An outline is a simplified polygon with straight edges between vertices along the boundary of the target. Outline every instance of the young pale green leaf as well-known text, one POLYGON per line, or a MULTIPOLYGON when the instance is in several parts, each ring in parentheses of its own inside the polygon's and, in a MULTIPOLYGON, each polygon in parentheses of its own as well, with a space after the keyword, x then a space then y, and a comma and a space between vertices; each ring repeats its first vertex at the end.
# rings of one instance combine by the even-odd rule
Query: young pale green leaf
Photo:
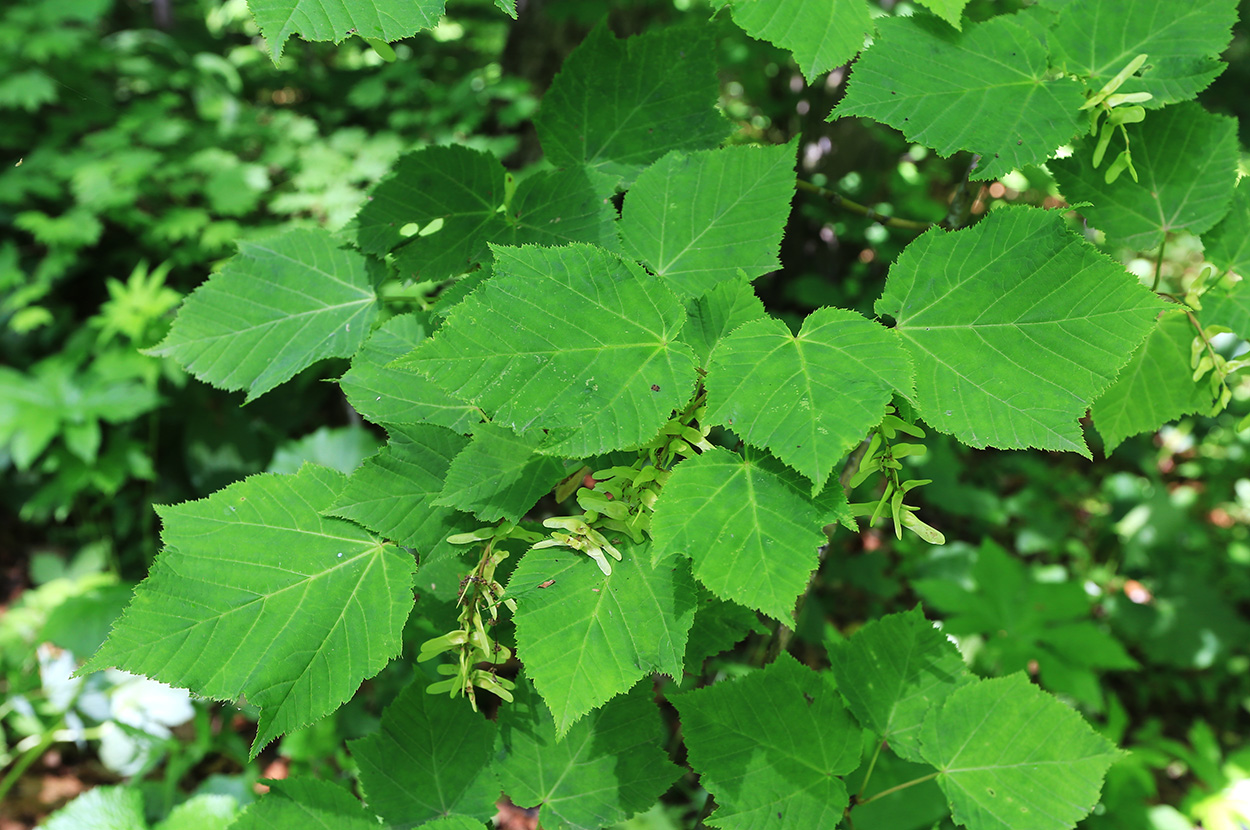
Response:
POLYGON ((40 826, 44 830, 137 830, 147 827, 142 794, 137 788, 121 786, 95 788, 86 792, 49 816, 40 826))
POLYGON ((812 482, 812 495, 820 493, 833 468, 881 417, 895 390, 909 394, 913 384, 911 361, 903 346, 885 328, 851 311, 826 307, 809 314, 796 337, 782 321, 769 317, 744 324, 719 343, 712 355, 705 383, 708 391, 708 422, 727 425, 750 445, 764 447, 812 482))
POLYGON ((740 325, 766 316, 767 312, 746 278, 723 281, 706 294, 687 302, 688 318, 681 332, 681 340, 694 350, 699 367, 706 370, 711 353, 721 340, 740 325))
POLYGON ((677 464, 656 506, 652 521, 653 562, 681 553, 693 560, 695 577, 718 596, 764 612, 780 620, 792 620, 795 602, 818 564, 818 548, 826 541, 821 526, 831 520, 804 494, 807 489, 795 475, 755 453, 744 458, 727 449, 715 448, 677 464))
POLYGON ((379 310, 369 262, 357 253, 341 249, 326 231, 297 229, 263 240, 240 243, 239 253, 186 299, 165 339, 147 352, 173 358, 199 379, 225 390, 247 389, 247 401, 253 400, 323 357, 350 357, 364 341, 379 310))
POLYGON ((704 294, 720 282, 742 274, 751 279, 779 267, 778 251, 794 191, 796 141, 772 147, 737 146, 688 154, 673 151, 642 172, 625 198, 619 227, 625 250, 649 266, 678 297, 687 298, 704 294))
POLYGON ((1006 15, 966 26, 961 34, 935 18, 920 15, 877 19, 879 37, 854 66, 846 96, 835 110, 833 116, 865 116, 900 129, 909 140, 927 145, 944 157, 964 149, 982 156, 971 178, 992 179, 1027 165, 1041 163, 1077 132, 1081 121, 1078 110, 1084 100, 1080 85, 1071 79, 1051 77, 1045 46, 1030 28, 1006 15))
POLYGON ((1144 106, 1159 107, 1193 98, 1226 68, 1216 57, 1227 47, 1237 15, 1237 0, 1199 0, 1183 3, 1166 0, 1119 0, 1112 11, 1098 0, 1075 0, 1064 6, 1047 38, 1054 65, 1085 79, 1088 91, 1097 92, 1139 55, 1147 54, 1147 64, 1119 87, 1117 93, 1150 93, 1153 97, 1144 106))
POLYGON ((865 625, 848 640, 830 644, 831 668, 843 697, 859 722, 889 743, 891 749, 903 759, 921 761, 919 732, 927 712, 957 688, 974 680, 954 645, 925 618, 918 605, 911 611, 887 616, 865 625))
POLYGON ((406 687, 384 711, 379 731, 349 743, 353 759, 359 764, 361 789, 371 808, 393 827, 411 827, 442 816, 459 815, 476 819, 478 828, 495 813, 494 802, 498 795, 498 784, 488 770, 497 731, 494 724, 466 705, 464 701, 426 693, 424 681, 419 680, 406 687))
POLYGON ((1095 806, 1105 771, 1123 755, 1107 739, 1093 731, 1077 712, 1030 683, 1022 672, 1005 678, 981 680, 956 690, 926 718, 921 731, 922 755, 939 770, 938 783, 946 794, 955 821, 972 830, 1069 830, 1095 806))
POLYGON ((628 181, 641 169, 673 149, 687 151, 717 146, 730 132, 729 122, 715 109, 719 92, 715 62, 715 45, 709 28, 662 28, 619 41, 604 24, 599 26, 571 53, 545 95, 535 126, 547 157, 555 166, 586 166, 628 181))
POLYGON ((632 687, 643 676, 657 671, 680 679, 687 636, 695 615, 694 585, 687 564, 674 560, 652 565, 646 545, 634 546, 623 540, 616 544, 624 559, 613 563, 612 574, 606 577, 586 555, 559 546, 527 552, 508 582, 508 594, 516 597, 517 653, 554 717, 557 735, 563 739, 573 723, 592 710, 632 687))
POLYGON ((812 3, 805 0, 733 0, 731 6, 734 21, 753 38, 765 40, 792 53, 809 84, 815 82, 819 76, 848 61, 863 47, 865 38, 873 28, 866 0, 832 0, 828 2, 812 3))
MULTIPOLYGON (((1217 225, 1202 235, 1205 257, 1221 270, 1232 271, 1241 275, 1250 275, 1250 185, 1235 187, 1231 210, 1217 225)), ((1206 300, 1205 295, 1203 299, 1205 310, 1206 300)))
POLYGON ((523 438, 502 427, 492 424, 482 424, 476 428, 473 438, 451 463, 442 492, 432 504, 474 513, 485 522, 493 522, 503 518, 515 523, 545 494, 571 472, 559 459, 539 454, 536 450, 542 439, 541 432, 523 438))
POLYGON ((1067 230, 1059 213, 1026 208, 998 209, 974 227, 952 233, 932 229, 909 246, 891 268, 885 291, 874 307, 878 314, 894 316, 898 333, 916 363, 916 406, 926 422, 974 447, 1037 448, 1074 451, 1089 456, 1077 422, 1153 327, 1156 314, 1166 306, 1119 265, 1067 230))
POLYGON ((862 734, 843 707, 829 677, 812 671, 783 651, 774 663, 753 674, 675 697, 672 701, 680 715, 691 767, 700 774, 700 782, 716 799, 717 809, 705 822, 711 826, 755 830, 794 828, 833 828, 840 823, 849 799, 841 776, 854 770, 861 756, 862 734))
POLYGON ((292 778, 283 780, 266 780, 271 792, 248 806, 235 823, 231 825, 231 830, 376 830, 379 826, 376 818, 349 792, 334 783, 307 778, 292 778))
POLYGON ((435 424, 463 434, 471 431, 482 419, 482 412, 471 404, 455 399, 425 378, 387 365, 412 350, 428 335, 429 327, 423 315, 413 313, 396 316, 376 330, 353 358, 350 368, 339 381, 340 386, 351 404, 361 416, 376 424, 435 424))
POLYGON ((276 64, 289 37, 298 35, 309 41, 332 41, 337 43, 353 35, 391 42, 409 37, 420 30, 435 27, 445 11, 445 0, 248 0, 248 5, 269 47, 271 57, 276 64))
POLYGON ((474 402, 491 414, 493 421, 521 433, 540 428, 565 430, 557 444, 549 440, 542 451, 576 457, 639 445, 650 439, 691 394, 696 375, 691 350, 676 339, 686 315, 680 303, 656 277, 600 248, 578 244, 556 249, 535 247, 495 248, 496 274, 453 310, 441 330, 396 364, 423 373, 449 393, 474 402))
POLYGON ((157 509, 164 524, 164 549, 105 643, 80 671, 85 673, 114 666, 224 701, 244 695, 262 710, 253 755, 277 736, 327 715, 348 699, 362 680, 377 673, 401 649, 400 635, 412 603, 413 557, 351 523, 321 515, 347 481, 340 473, 307 464, 296 476, 257 475, 230 486, 205 499, 157 509))
POLYGON ((501 708, 494 769, 505 794, 516 804, 541 807, 537 821, 546 830, 580 830, 610 826, 651 806, 682 772, 669 760, 664 748, 666 734, 652 698, 651 683, 643 682, 574 725, 563 738, 558 738, 554 722, 527 680, 519 679, 514 703, 501 708))
MULTIPOLYGON (((1087 137, 1076 143, 1072 156, 1052 162, 1050 166, 1064 196, 1071 201, 1086 201, 1093 204, 1080 210, 1094 226, 1106 233, 1108 240, 1144 251, 1159 246, 1169 232, 1183 230, 1202 235, 1227 214, 1234 189, 1234 174, 1238 160, 1237 125, 1234 119, 1209 113, 1196 103, 1182 103, 1151 114, 1141 123, 1128 125, 1131 154, 1140 182, 1122 174, 1109 185, 1105 179, 1107 164, 1095 169, 1092 165, 1095 138, 1087 137)), ((1118 136, 1111 144, 1113 150, 1123 142, 1118 136)))
POLYGON ((468 443, 467 439, 441 427, 416 425, 391 427, 389 444, 353 473, 332 504, 327 506, 326 515, 352 520, 382 536, 418 550, 424 558, 450 534, 461 531, 462 515, 452 508, 436 506, 434 502, 442 492, 446 475, 452 461, 468 443))
POLYGON ((1094 423, 1103 439, 1107 456, 1127 437, 1154 430, 1185 415, 1210 410, 1213 398, 1206 383, 1195 383, 1189 360, 1191 343, 1197 333, 1184 312, 1169 312, 1160 318, 1149 335, 1111 385, 1095 402, 1091 410, 1094 423))

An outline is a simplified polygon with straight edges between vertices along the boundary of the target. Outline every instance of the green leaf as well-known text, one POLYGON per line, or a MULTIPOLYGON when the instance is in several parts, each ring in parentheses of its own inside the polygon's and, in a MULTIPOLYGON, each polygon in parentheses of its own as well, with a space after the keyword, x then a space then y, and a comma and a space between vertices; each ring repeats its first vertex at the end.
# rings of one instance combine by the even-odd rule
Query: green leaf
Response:
POLYGON ((153 830, 225 830, 232 825, 239 810, 239 803, 233 796, 221 794, 200 794, 191 797, 174 807, 165 819, 154 825, 153 830))
POLYGON ((493 421, 520 433, 539 428, 566 430, 559 441, 548 441, 542 451, 576 458, 639 445, 648 440, 691 395, 695 375, 691 349, 676 340, 685 316, 682 306, 662 284, 636 266, 592 245, 574 245, 563 248, 496 248, 496 274, 452 311, 442 329, 397 364, 423 373, 449 393, 473 402, 490 413, 493 421))
POLYGON ((687 636, 695 615, 694 586, 687 565, 672 560, 652 566, 646 545, 630 545, 625 539, 614 543, 624 556, 621 562, 613 563, 612 574, 606 577, 586 555, 559 546, 527 552, 508 582, 507 592, 516 598, 517 653, 554 716, 556 733, 562 739, 579 718, 631 687, 643 676, 657 671, 680 679, 687 636))
POLYGON ((351 793, 333 783, 307 778, 293 778, 281 780, 266 780, 271 792, 248 806, 235 823, 231 825, 231 830, 377 830, 378 822, 351 793))
POLYGON ((653 562, 678 553, 692 558, 695 577, 720 597, 754 608, 783 621, 792 619, 796 596, 805 591, 811 574, 818 564, 818 549, 826 540, 820 529, 827 520, 805 494, 806 489, 793 474, 753 452, 744 458, 724 448, 714 448, 677 464, 656 506, 652 520, 653 562))
POLYGON ((954 645, 926 619, 918 605, 911 611, 886 616, 865 625, 848 640, 830 645, 831 668, 838 686, 851 711, 862 725, 876 733, 900 757, 913 761, 921 761, 919 732, 927 712, 957 688, 974 680, 954 645))
POLYGON ((139 830, 148 826, 144 814, 143 796, 137 788, 121 786, 95 788, 87 791, 48 817, 40 826, 44 830, 139 830))
POLYGON ((828 676, 811 671, 783 651, 774 663, 753 674, 675 697, 672 701, 680 715, 691 767, 700 775, 700 783, 716 798, 717 809, 706 821, 708 825, 729 828, 833 828, 841 822, 849 797, 839 776, 855 770, 861 754, 861 732, 854 726, 828 676))
POLYGON ((792 53, 809 84, 814 83, 819 76, 849 61, 863 47, 865 38, 873 28, 865 0, 832 0, 828 2, 812 3, 805 0, 734 0, 731 7, 734 21, 753 38, 765 40, 792 53))
POLYGON ((505 428, 492 424, 478 425, 468 446, 455 457, 448 470, 443 490, 433 504, 473 513, 485 522, 495 522, 502 518, 515 523, 545 494, 571 472, 560 460, 535 452, 543 436, 520 437, 505 428))
POLYGON ((248 5, 268 45, 272 59, 276 64, 289 37, 298 35, 309 41, 332 41, 337 43, 353 35, 390 42, 404 39, 423 29, 434 27, 444 13, 445 0, 248 0, 248 5))
POLYGON ((1184 312, 1169 312, 1161 317, 1145 341, 1137 350, 1111 386, 1096 401, 1091 410, 1094 423, 1103 439, 1107 456, 1127 437, 1154 430, 1185 415, 1210 410, 1212 396, 1206 383, 1195 383, 1189 360, 1191 343, 1197 333, 1184 312))
POLYGON ((402 314, 391 319, 372 334, 352 360, 351 367, 338 382, 348 400, 360 415, 375 424, 435 424, 463 434, 471 431, 482 418, 482 412, 471 404, 455 399, 426 379, 387 365, 412 350, 426 337, 429 326, 422 314, 402 314))
POLYGON ((1116 92, 1122 93, 1147 92, 1155 96, 1143 106, 1153 108, 1193 98, 1226 68, 1216 57, 1228 46, 1237 17, 1237 0, 1198 0, 1184 4, 1167 0, 1121 0, 1111 13, 1099 0, 1075 0, 1064 7, 1048 37, 1053 63, 1067 72, 1086 78, 1087 89, 1095 93, 1142 53, 1149 57, 1139 76, 1130 76, 1116 92))
POLYGON ((636 172, 673 149, 686 151, 714 147, 730 133, 730 124, 716 108, 719 92, 715 61, 715 47, 710 29, 677 27, 658 29, 620 41, 602 23, 571 53, 545 95, 541 111, 534 123, 547 158, 558 167, 582 165, 631 181, 636 172))
POLYGON ((877 19, 879 37, 854 66, 847 94, 832 116, 866 116, 901 130, 908 140, 929 146, 945 157, 963 149, 982 156, 971 178, 992 179, 1030 164, 1041 164, 1076 133, 1081 122, 1078 110, 1084 100, 1079 84, 1067 78, 1051 78, 1045 46, 1029 27, 1006 15, 966 26, 961 34, 935 18, 918 15, 877 19))
MULTIPOLYGON (((1226 216, 1202 236, 1205 258, 1223 271, 1231 271, 1243 275, 1250 275, 1250 186, 1234 188, 1232 207, 1226 216)), ((1207 299, 1204 295, 1204 308, 1207 299)))
POLYGON ((770 633, 755 612, 743 606, 717 598, 701 586, 697 586, 697 610, 688 637, 684 659, 687 673, 697 676, 701 674, 704 661, 708 658, 731 649, 752 633, 764 635, 770 633))
POLYGON ((247 389, 247 402, 258 397, 324 357, 350 357, 364 341, 379 310, 369 261, 355 252, 340 249, 328 232, 297 229, 264 240, 240 243, 239 253, 186 299, 165 339, 146 353, 172 357, 200 380, 226 390, 247 389))
POLYGON ((573 725, 565 737, 559 739, 550 714, 525 680, 519 678, 515 702, 500 709, 500 728, 494 767, 504 792, 515 804, 540 806, 538 822, 546 830, 568 830, 609 826, 653 805, 682 771, 669 761, 665 748, 666 733, 652 698, 651 684, 645 682, 573 725))
POLYGON ((451 508, 435 506, 434 502, 441 493, 451 461, 468 443, 467 439, 439 426, 392 426, 388 445, 358 468, 326 511, 327 515, 352 520, 382 536, 418 550, 423 559, 450 534, 459 532, 462 514, 451 508))
POLYGON ((963 9, 970 0, 918 0, 920 4, 924 6, 958 30, 962 29, 961 20, 963 9))
POLYGON ((782 321, 769 317, 743 324, 721 342, 712 355, 705 384, 708 390, 708 422, 730 426, 746 443, 765 448, 811 481, 813 497, 821 491, 832 470, 880 419, 895 390, 909 394, 913 383, 910 357, 888 330, 852 311, 825 307, 810 314, 795 337, 782 321))
POLYGON ((308 465, 294 476, 256 475, 201 500, 156 509, 164 523, 164 548, 107 641, 81 670, 82 675, 113 665, 220 700, 234 700, 243 694, 262 711, 252 756, 274 738, 330 713, 350 697, 362 680, 375 674, 400 650, 400 636, 412 602, 413 558, 351 523, 322 515, 347 480, 335 471, 308 465))
POLYGON ((1022 448, 1027 447, 1073 451, 1089 456, 1078 423, 1092 400, 1106 388, 1154 324, 1155 315, 1166 306, 1119 265, 1067 230, 1059 213, 1026 208, 998 209, 974 227, 952 233, 932 229, 911 244, 891 267, 885 290, 875 307, 878 314, 894 316, 898 333, 916 363, 916 405, 926 423, 974 447, 1022 448))
POLYGON ((1203 326, 1224 326, 1243 339, 1250 336, 1250 291, 1243 280, 1228 290, 1217 288, 1202 296, 1203 309, 1197 314, 1203 326))
POLYGON ((950 803, 954 820, 973 830, 1067 830, 1091 811, 1097 801, 1104 772, 1123 754, 1086 724, 1078 713, 1036 687, 1022 673, 999 679, 981 680, 957 690, 926 718, 922 731, 922 754, 939 771, 938 782, 950 803))
MULTIPOLYGON (((1238 155, 1237 122, 1229 117, 1211 114, 1195 103, 1182 103, 1151 114, 1141 123, 1128 125, 1129 142, 1139 182, 1124 174, 1108 185, 1105 180, 1106 167, 1093 168, 1094 139, 1089 136, 1076 144, 1071 157, 1051 162, 1050 168, 1067 200, 1091 202, 1092 206, 1080 209, 1092 225, 1105 232, 1109 241, 1144 251, 1158 246, 1169 232, 1185 230, 1199 235, 1212 228, 1228 211, 1233 192, 1238 155)), ((1112 143, 1112 151, 1123 142, 1118 136, 1112 143)))
POLYGON ((485 774, 492 757, 496 733, 495 725, 465 704, 445 695, 427 695, 424 681, 419 680, 407 686, 383 712, 380 730, 349 744, 352 755, 360 767, 361 789, 371 809, 395 827, 410 827, 439 817, 456 814, 476 818, 478 827, 495 812, 494 803, 499 791, 493 775, 485 774))
POLYGON ((688 318, 681 332, 681 340, 694 350, 699 367, 706 370, 711 352, 721 340, 740 325, 766 316, 767 312, 746 278, 722 281, 706 294, 687 302, 688 318))
POLYGON ((738 146, 689 154, 671 152, 641 173, 624 200, 620 231, 625 250, 649 266, 680 298, 703 295, 720 282, 742 274, 750 279, 780 267, 778 252, 795 186, 795 142, 772 147, 738 146))

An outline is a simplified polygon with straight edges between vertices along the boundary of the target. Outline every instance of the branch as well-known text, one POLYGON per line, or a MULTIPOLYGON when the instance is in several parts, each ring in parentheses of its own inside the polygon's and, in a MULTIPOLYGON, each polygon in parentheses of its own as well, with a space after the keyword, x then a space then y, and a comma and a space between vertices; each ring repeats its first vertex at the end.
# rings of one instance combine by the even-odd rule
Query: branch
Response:
POLYGON ((862 215, 885 226, 913 230, 927 230, 935 224, 930 222, 911 220, 882 215, 871 208, 853 201, 834 191, 800 179, 795 183, 798 189, 819 195, 828 199, 837 206, 862 215))

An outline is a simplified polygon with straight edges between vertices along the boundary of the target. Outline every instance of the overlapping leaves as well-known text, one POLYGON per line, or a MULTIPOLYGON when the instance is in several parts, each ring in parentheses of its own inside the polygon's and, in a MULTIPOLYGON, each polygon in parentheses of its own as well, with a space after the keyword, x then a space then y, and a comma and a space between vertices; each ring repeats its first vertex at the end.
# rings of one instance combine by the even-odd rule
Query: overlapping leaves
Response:
POLYGON ((734 0, 731 6, 734 21, 752 37, 768 41, 791 52, 809 83, 814 83, 818 76, 846 62, 858 52, 872 27, 867 3, 863 0, 832 0, 828 2, 812 3, 805 0, 734 0))

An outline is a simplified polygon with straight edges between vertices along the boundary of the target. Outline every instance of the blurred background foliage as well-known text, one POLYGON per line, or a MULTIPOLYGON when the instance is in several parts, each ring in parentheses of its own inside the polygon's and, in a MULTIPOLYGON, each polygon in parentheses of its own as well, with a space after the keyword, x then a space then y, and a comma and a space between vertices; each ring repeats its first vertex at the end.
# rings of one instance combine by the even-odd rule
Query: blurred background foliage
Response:
MULTIPOLYGON (((293 471, 306 459, 349 471, 378 446, 332 383, 345 364, 327 361, 254 404, 188 380, 173 363, 140 353, 163 337, 175 306, 245 240, 299 224, 340 230, 401 152, 451 141, 492 151, 518 172, 539 158, 530 118, 564 57, 605 14, 620 36, 711 11, 699 0, 530 0, 512 24, 487 0, 456 0, 438 28, 397 44, 393 63, 356 38, 339 45, 290 43, 279 67, 271 65, 243 0, 23 0, 0 9, 0 433, 0 830, 33 826, 76 794, 97 785, 131 781, 153 823, 197 802, 221 826, 257 793, 259 779, 303 771, 351 783, 354 765, 342 742, 369 731, 412 670, 395 663, 332 717, 280 740, 251 765, 245 760, 254 720, 246 707, 211 704, 116 671, 70 681, 73 665, 96 649, 160 546, 152 505, 198 498, 256 471, 293 471)), ((812 595, 805 604, 791 649, 813 665, 825 660, 824 645, 879 615, 923 604, 983 675, 1025 671, 1078 708, 1133 754, 1113 769, 1090 828, 1250 827, 1250 435, 1234 428, 1250 408, 1250 387, 1242 383, 1229 411, 1128 440, 1109 460, 1090 429, 1094 461, 1054 453, 973 451, 939 434, 927 437, 928 454, 907 460, 935 484, 922 490, 922 516, 951 540, 942 548, 874 529, 835 535, 812 595)), ((845 90, 845 66, 808 87, 786 54, 744 35, 718 15, 724 111, 740 128, 733 141, 783 142, 801 134, 799 177, 870 209, 858 212, 816 193, 799 191, 782 250, 783 269, 756 282, 768 308, 795 326, 814 308, 832 304, 870 313, 890 263, 918 231, 883 225, 884 216, 935 223, 962 200, 974 220, 1001 202, 1062 205, 1048 172, 1034 167, 982 186, 965 187, 968 157, 939 158, 880 124, 824 118, 845 90)), ((1207 108, 1235 115, 1250 136, 1250 43, 1243 23, 1225 57, 1231 67, 1202 97, 1207 108)), ((687 780, 630 828, 688 828, 706 796, 687 780)), ((707 661, 708 673, 744 671, 763 654, 770 634, 747 619, 740 647, 707 661)), ((1181 237, 1168 243, 1164 275, 1182 284, 1201 270, 1201 243, 1181 237)), ((1153 252, 1110 250, 1135 273, 1150 274, 1153 252)), ((1025 4, 973 0, 966 13, 975 20, 1025 4)), ((908 830, 883 808, 855 823, 908 830)), ((908 4, 879 0, 878 14, 910 14, 908 4)), ((401 307, 423 296, 417 287, 391 299, 401 307)), ((429 625, 413 616, 413 643, 429 625)))

